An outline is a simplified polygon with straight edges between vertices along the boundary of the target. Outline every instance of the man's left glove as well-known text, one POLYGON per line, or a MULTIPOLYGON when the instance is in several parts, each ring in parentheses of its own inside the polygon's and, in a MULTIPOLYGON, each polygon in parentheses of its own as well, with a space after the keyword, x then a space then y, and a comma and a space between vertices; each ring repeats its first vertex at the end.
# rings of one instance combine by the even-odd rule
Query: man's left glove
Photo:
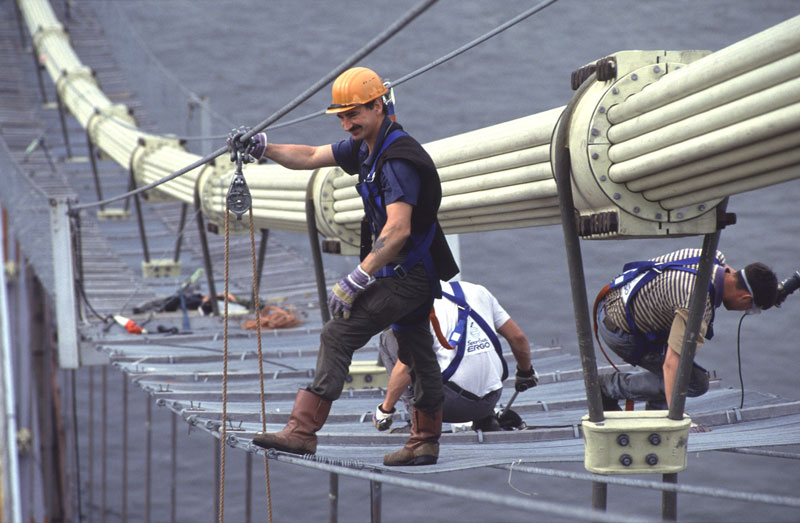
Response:
POLYGON ((527 371, 521 371, 518 366, 515 378, 515 390, 518 392, 523 392, 530 388, 535 387, 538 383, 538 375, 533 367, 531 365, 531 369, 527 371))
POLYGON ((241 127, 230 131, 226 142, 230 153, 232 162, 236 162, 236 155, 238 151, 242 152, 244 164, 260 160, 263 156, 266 150, 268 142, 266 133, 258 133, 254 135, 246 142, 241 142, 241 137, 249 132, 249 128, 245 127, 241 127))
POLYGON ((376 428, 380 431, 384 431, 388 430, 391 426, 393 417, 393 413, 397 411, 393 407, 392 410, 387 412, 382 409, 382 402, 376 408, 372 418, 373 423, 376 428))
POLYGON ((358 295, 362 293, 368 285, 374 282, 374 278, 360 268, 360 264, 351 273, 336 284, 329 295, 328 300, 328 306, 334 318, 341 318, 348 319, 354 302, 358 295))

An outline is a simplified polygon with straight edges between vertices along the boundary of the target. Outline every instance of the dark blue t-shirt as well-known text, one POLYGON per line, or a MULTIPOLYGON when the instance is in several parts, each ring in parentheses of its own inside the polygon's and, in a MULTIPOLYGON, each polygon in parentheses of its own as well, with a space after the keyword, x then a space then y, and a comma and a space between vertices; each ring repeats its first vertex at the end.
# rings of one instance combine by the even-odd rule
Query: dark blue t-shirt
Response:
MULTIPOLYGON (((418 202, 421 182, 419 176, 413 166, 409 161, 401 159, 390 159, 383 164, 380 186, 386 206, 397 201, 416 206, 418 202)), ((355 162, 356 156, 354 152, 356 145, 353 137, 332 144, 333 155, 338 165, 349 174, 355 174, 359 173, 364 177, 370 174, 375 159, 369 153, 367 144, 362 142, 355 162)), ((391 122, 388 117, 383 120, 379 133, 380 138, 376 141, 375 152, 379 151, 382 145, 391 122)))

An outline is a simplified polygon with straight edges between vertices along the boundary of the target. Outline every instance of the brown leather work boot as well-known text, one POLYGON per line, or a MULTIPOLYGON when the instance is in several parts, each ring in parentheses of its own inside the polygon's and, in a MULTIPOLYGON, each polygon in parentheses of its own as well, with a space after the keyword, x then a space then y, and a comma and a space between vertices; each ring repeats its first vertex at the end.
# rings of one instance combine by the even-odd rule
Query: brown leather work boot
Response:
POLYGON ((324 424, 328 416, 332 402, 325 399, 305 389, 298 390, 298 392, 289 421, 283 429, 276 433, 259 433, 253 439, 254 444, 267 449, 271 448, 281 451, 297 454, 315 454, 317 446, 317 439, 315 434, 324 424))
POLYGON ((430 413, 414 409, 413 414, 413 421, 411 429, 411 435, 404 447, 398 451, 384 455, 384 465, 391 466, 405 466, 428 465, 436 464, 438 459, 439 446, 438 442, 442 428, 442 409, 440 408, 436 413, 430 413))

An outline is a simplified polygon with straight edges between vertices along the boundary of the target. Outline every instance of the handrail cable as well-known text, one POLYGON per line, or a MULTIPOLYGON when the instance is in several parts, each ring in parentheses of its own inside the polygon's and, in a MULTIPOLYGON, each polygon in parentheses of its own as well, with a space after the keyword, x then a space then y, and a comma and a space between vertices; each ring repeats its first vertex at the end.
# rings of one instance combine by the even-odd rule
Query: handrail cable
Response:
MULTIPOLYGON (((423 0, 403 16, 313 85, 282 108, 256 126, 242 137, 242 141, 248 140, 254 135, 292 110, 315 94, 347 69, 369 54, 402 29, 431 6, 439 0, 423 0)), ((161 179, 123 194, 100 201, 71 206, 69 212, 75 212, 85 209, 103 205, 141 193, 161 185, 211 161, 227 151, 227 146, 218 149, 196 161, 161 179)))
MULTIPOLYGON (((379 482, 385 485, 389 485, 457 498, 479 501, 516 510, 556 515, 573 520, 581 520, 598 522, 653 521, 647 517, 594 510, 594 509, 548 501, 531 499, 436 483, 413 478, 407 478, 397 474, 388 474, 379 469, 375 471, 357 470, 338 465, 308 460, 303 457, 268 450, 264 452, 269 458, 308 468, 331 472, 355 478, 379 482)), ((252 452, 254 448, 249 444, 245 446, 252 452)), ((208 430, 204 425, 200 424, 198 428, 208 430)), ((256 452, 262 452, 259 448, 256 452)))
POLYGON ((756 502, 793 507, 800 507, 800 497, 794 497, 747 492, 718 488, 672 483, 665 483, 654 481, 586 473, 557 470, 525 465, 515 462, 509 465, 492 465, 496 468, 518 471, 527 473, 568 479, 583 480, 617 485, 691 494, 742 501, 756 502))
MULTIPOLYGON (((466 52, 535 14, 559 0, 545 0, 481 36, 456 49, 434 61, 403 76, 397 80, 389 83, 388 87, 395 87, 424 73, 466 52)), ((283 123, 266 127, 267 131, 291 126, 324 115, 325 110, 319 110, 314 112, 283 123)), ((168 136, 184 141, 218 139, 226 138, 227 135, 195 136, 182 136, 173 134, 168 136)), ((104 115, 120 124, 133 130, 139 129, 111 115, 104 115)))
POLYGON ((540 11, 557 1, 558 0, 545 0, 501 25, 491 31, 427 65, 402 77, 395 81, 389 83, 389 87, 395 87, 433 68, 438 66, 482 43, 540 11))

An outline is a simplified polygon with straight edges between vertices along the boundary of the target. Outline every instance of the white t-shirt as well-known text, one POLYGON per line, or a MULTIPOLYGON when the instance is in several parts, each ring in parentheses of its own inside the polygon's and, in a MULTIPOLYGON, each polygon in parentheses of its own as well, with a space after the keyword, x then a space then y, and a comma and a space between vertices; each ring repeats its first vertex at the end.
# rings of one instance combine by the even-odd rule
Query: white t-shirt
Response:
MULTIPOLYGON (((502 387, 502 364, 490 339, 483 330, 473 319, 469 317, 465 331, 466 338, 464 356, 456 371, 449 380, 464 389, 480 397, 502 387)), ((466 301, 475 312, 481 316, 488 325, 496 331, 511 318, 497 300, 485 287, 467 282, 459 282, 466 301)), ((458 307, 446 297, 434 301, 434 309, 444 337, 448 339, 455 328, 458 317, 458 307)), ((441 346, 434 332, 434 347, 441 370, 444 371, 455 357, 456 351, 447 349, 441 346)), ((451 284, 442 282, 442 291, 453 295, 451 284)))

